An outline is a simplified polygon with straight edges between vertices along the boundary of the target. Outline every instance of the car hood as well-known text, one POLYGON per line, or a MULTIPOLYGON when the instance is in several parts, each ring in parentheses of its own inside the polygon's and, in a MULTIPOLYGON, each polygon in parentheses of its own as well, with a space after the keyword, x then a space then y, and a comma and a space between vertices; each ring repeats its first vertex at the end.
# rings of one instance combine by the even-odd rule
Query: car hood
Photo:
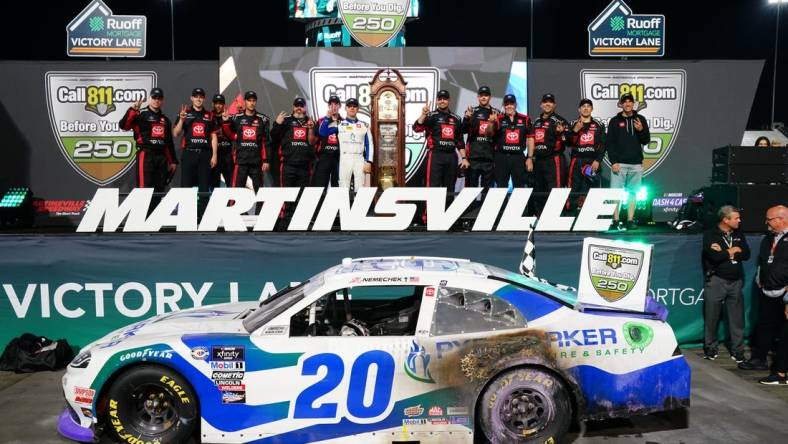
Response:
POLYGON ((249 310, 258 306, 258 302, 242 302, 207 306, 159 315, 133 324, 114 331, 94 343, 102 348, 114 346, 132 337, 149 336, 160 337, 166 335, 176 334, 180 335, 198 333, 246 333, 242 323, 243 314, 249 310))

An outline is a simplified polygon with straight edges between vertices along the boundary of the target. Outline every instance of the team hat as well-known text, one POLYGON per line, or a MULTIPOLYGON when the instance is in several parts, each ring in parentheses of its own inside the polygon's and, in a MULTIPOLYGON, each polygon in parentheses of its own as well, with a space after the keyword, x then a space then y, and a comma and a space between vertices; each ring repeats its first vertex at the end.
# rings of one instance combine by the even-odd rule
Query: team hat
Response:
POLYGON ((252 91, 247 91, 244 96, 245 101, 246 100, 253 99, 257 100, 257 96, 256 92, 252 91))

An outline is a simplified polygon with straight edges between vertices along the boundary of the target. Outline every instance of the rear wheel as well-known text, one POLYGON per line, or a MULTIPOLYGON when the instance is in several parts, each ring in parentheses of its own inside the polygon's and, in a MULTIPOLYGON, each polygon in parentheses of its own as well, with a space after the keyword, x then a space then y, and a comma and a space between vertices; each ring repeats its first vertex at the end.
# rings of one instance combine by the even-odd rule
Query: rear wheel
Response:
POLYGON ((162 444, 186 442, 194 432, 197 419, 197 399, 191 387, 183 377, 166 367, 150 365, 133 368, 119 376, 109 389, 106 421, 108 432, 121 442, 136 443, 157 443, 162 444))
POLYGON ((480 428, 487 440, 492 443, 559 443, 568 430, 572 416, 571 402, 565 384, 549 372, 534 368, 519 368, 507 371, 496 377, 486 388, 481 396, 477 416, 480 428))

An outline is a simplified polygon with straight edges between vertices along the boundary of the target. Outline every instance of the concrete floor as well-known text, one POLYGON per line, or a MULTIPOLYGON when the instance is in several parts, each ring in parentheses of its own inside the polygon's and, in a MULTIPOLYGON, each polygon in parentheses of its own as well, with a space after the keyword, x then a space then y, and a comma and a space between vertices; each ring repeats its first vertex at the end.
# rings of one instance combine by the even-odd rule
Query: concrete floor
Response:
MULTIPOLYGON (((785 442, 788 434, 788 386, 768 387, 756 383, 763 372, 748 373, 738 370, 726 354, 722 353, 716 362, 702 360, 700 350, 686 350, 685 354, 693 371, 691 407, 687 415, 659 414, 633 418, 584 423, 567 438, 570 443, 648 443, 695 443, 726 442, 730 443, 785 442)), ((21 375, 0 371, 0 444, 64 444, 72 442, 59 437, 56 430, 56 420, 63 406, 60 384, 61 371, 21 375)))

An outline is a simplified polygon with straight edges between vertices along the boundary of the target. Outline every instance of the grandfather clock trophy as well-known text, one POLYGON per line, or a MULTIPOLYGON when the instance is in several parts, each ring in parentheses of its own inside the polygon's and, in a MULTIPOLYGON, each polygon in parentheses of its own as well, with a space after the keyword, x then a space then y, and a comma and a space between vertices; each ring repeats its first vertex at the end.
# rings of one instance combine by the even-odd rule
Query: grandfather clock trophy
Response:
POLYGON ((405 112, 406 82, 397 69, 379 69, 370 83, 371 87, 372 133, 374 142, 374 165, 371 177, 372 185, 385 190, 393 186, 405 186, 405 112))

